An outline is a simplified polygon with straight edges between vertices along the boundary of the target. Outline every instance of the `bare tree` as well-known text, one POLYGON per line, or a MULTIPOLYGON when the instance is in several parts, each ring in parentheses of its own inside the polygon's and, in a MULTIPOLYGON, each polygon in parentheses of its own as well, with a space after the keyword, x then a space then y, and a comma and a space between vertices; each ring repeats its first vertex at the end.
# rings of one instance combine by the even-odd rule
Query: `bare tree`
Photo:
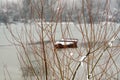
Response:
MULTIPOLYGON (((33 23, 28 25, 22 26, 20 30, 22 30, 16 34, 11 30, 14 30, 10 27, 7 29, 10 31, 11 35, 14 41, 18 43, 19 47, 13 42, 16 47, 18 51, 18 58, 20 62, 21 68, 23 72, 23 77, 27 80, 34 78, 34 79, 39 80, 80 80, 78 79, 85 80, 91 80, 89 79, 100 80, 104 79, 106 80, 115 79, 119 79, 120 69, 116 60, 118 60, 119 52, 120 54, 119 48, 120 44, 113 45, 117 38, 120 31, 120 25, 110 22, 107 20, 103 22, 99 19, 97 24, 94 24, 94 22, 92 12, 92 7, 96 4, 91 4, 95 1, 90 2, 89 0, 88 2, 83 0, 81 2, 81 9, 76 8, 76 6, 74 6, 73 11, 80 12, 75 14, 76 18, 75 17, 76 22, 69 22, 71 21, 62 22, 62 16, 64 12, 64 10, 67 10, 67 6, 63 5, 63 7, 60 1, 54 3, 54 5, 51 1, 51 6, 49 5, 51 12, 54 11, 50 16, 51 20, 51 22, 46 22, 45 13, 44 15, 46 9, 44 4, 45 4, 44 0, 39 0, 41 5, 38 5, 41 7, 39 7, 28 2, 27 5, 32 5, 32 11, 36 10, 37 15, 38 13, 38 18, 41 19, 38 23, 35 18, 33 23), (64 39, 69 38, 74 38, 74 37, 79 39, 78 47, 76 48, 68 48, 66 47, 67 43, 62 42, 64 48, 60 49, 59 49, 54 46, 56 44, 57 40, 57 39, 64 38, 61 41, 64 39), (86 16, 88 16, 89 24, 87 22, 86 16), (57 5, 56 10, 52 7, 57 5), (40 40, 37 43, 36 40, 40 40)), ((68 18, 72 20, 73 15, 72 11, 68 11, 67 16, 68 18)), ((106 0, 105 5, 105 9, 109 11, 109 0, 106 0)), ((98 10, 95 14, 99 14, 99 7, 98 10)), ((30 13, 33 14, 34 12, 30 13)))

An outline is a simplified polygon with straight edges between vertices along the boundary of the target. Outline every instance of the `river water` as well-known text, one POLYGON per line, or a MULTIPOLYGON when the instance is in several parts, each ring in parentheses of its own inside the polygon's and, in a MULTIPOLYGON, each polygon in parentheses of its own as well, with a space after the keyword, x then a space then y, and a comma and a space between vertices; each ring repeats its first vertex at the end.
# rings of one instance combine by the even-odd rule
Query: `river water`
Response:
MULTIPOLYGON (((25 36, 26 37, 22 31, 22 29, 24 29, 26 27, 25 31, 26 30, 32 29, 31 30, 31 35, 33 32, 34 36, 34 42, 39 42, 39 37, 38 32, 39 34, 39 28, 41 27, 40 24, 36 23, 29 24, 18 23, 14 24, 11 24, 7 26, 3 24, 0 25, 0 80, 22 80, 21 75, 22 75, 21 72, 19 62, 17 56, 17 51, 14 45, 13 46, 14 41, 16 45, 17 43, 18 42, 14 40, 13 37, 11 37, 10 31, 7 30, 11 29, 15 35, 15 36, 19 37, 16 35, 22 35, 21 38, 25 43, 29 43, 29 40, 26 42, 25 36)), ((48 27, 50 27, 46 29, 46 30, 49 34, 46 34, 45 32, 44 38, 45 36, 44 40, 47 41, 50 39, 48 37, 52 35, 55 36, 55 40, 59 40, 60 39, 65 37, 69 38, 70 37, 79 39, 79 44, 82 40, 82 36, 80 32, 80 30, 78 26, 80 25, 78 24, 72 24, 74 23, 65 24, 67 23, 57 24, 57 26, 56 30, 54 26, 54 28, 51 28, 52 25, 56 25, 56 24, 51 23, 51 25, 47 25, 50 23, 48 23, 44 26, 48 27), (51 30, 50 32, 53 31, 52 32, 53 33, 50 33, 49 32, 50 29, 51 30), (70 28, 68 31, 67 28, 70 28), (68 34, 69 32, 70 30, 70 34, 68 34), (55 33, 54 31, 55 30, 55 33), (63 36, 64 34, 64 37, 63 36)), ((114 27, 112 28, 116 31, 120 25, 115 23, 111 25, 114 27)), ((116 59, 117 65, 120 65, 118 59, 116 59)), ((112 29, 108 30, 108 34, 113 33, 109 32, 112 29)), ((89 30, 90 30, 88 26, 87 28, 88 32, 89 35, 89 30)), ((120 37, 120 33, 119 32, 118 37, 120 37)), ((95 23, 96 29, 97 32, 97 27, 95 23)), ((81 25, 84 27, 84 24, 81 25)), ((102 24, 104 24, 103 22, 102 24)))

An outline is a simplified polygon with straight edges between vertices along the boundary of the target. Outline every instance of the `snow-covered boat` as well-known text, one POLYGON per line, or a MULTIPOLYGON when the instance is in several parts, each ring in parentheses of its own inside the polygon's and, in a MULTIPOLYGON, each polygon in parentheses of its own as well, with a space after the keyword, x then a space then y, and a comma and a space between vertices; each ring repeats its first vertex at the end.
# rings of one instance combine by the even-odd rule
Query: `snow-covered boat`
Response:
POLYGON ((77 48, 77 45, 78 39, 68 38, 64 38, 66 39, 62 39, 55 42, 54 47, 57 48, 77 48))

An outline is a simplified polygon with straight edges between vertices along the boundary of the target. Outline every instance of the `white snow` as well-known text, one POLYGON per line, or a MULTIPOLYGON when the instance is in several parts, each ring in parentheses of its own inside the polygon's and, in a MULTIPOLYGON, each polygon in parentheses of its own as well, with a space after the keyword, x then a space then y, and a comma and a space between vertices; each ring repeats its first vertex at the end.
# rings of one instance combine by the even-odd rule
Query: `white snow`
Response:
POLYGON ((57 41, 55 42, 56 46, 57 44, 66 45, 74 44, 74 42, 65 42, 61 41, 63 42, 57 41))
POLYGON ((70 39, 72 38, 68 39, 70 38, 64 38, 66 39, 62 39, 60 40, 66 41, 70 41, 77 42, 79 40, 75 39, 70 39))
POLYGON ((73 56, 73 53, 71 51, 70 56, 73 56))
POLYGON ((81 63, 86 57, 87 56, 82 56, 80 60, 81 63))

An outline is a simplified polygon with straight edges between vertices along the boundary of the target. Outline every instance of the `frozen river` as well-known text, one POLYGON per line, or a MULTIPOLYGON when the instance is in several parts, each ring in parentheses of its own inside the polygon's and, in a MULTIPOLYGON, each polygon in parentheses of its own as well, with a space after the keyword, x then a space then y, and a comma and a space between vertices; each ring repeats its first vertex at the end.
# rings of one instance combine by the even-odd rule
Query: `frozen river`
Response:
POLYGON ((11 41, 12 37, 11 39, 9 32, 8 33, 7 29, 5 25, 0 25, 0 80, 8 80, 12 79, 13 80, 21 80, 21 73, 19 64, 17 56, 17 52, 14 46, 12 45, 11 44, 7 39, 7 36, 11 41), (9 74, 7 73, 9 72, 9 74), (7 71, 8 69, 8 72, 7 71))
MULTIPOLYGON (((9 32, 8 29, 5 25, 1 24, 0 27, 0 80, 22 80, 21 76, 21 72, 19 62, 17 56, 17 51, 15 47, 10 41, 14 42, 14 41, 9 32)), ((16 36, 19 32, 20 30, 21 32, 21 27, 27 27, 29 30, 30 28, 31 26, 28 24, 24 25, 23 23, 19 23, 15 24, 12 24, 7 27, 11 27, 13 31, 13 33, 14 31, 16 36)), ((80 40, 81 40, 81 36, 82 36, 79 31, 78 28, 73 27, 74 25, 75 27, 75 25, 71 23, 71 24, 67 26, 73 26, 68 28, 71 28, 71 31, 72 35, 71 36, 80 40)), ((59 26, 56 30, 55 37, 56 40, 58 40, 62 38, 62 35, 64 35, 67 33, 63 34, 61 32, 60 24, 59 26)), ((33 28, 34 28, 36 26, 33 23, 32 26, 34 26, 32 29, 31 27, 32 30, 33 29, 33 32, 36 36, 36 32, 34 32, 34 30, 33 28)), ((63 32, 65 31, 64 22, 62 26, 64 31, 63 32)), ((115 24, 114 28, 116 26, 118 26, 115 28, 118 28, 119 24, 115 24)), ((34 38, 36 38, 36 41, 40 40, 38 39, 38 35, 34 38)), ((48 37, 45 37, 45 40, 49 40, 48 37)), ((120 37, 120 33, 118 36, 120 37)), ((117 62, 119 63, 119 61, 117 62)), ((120 65, 120 64, 117 64, 119 65, 120 65)))

